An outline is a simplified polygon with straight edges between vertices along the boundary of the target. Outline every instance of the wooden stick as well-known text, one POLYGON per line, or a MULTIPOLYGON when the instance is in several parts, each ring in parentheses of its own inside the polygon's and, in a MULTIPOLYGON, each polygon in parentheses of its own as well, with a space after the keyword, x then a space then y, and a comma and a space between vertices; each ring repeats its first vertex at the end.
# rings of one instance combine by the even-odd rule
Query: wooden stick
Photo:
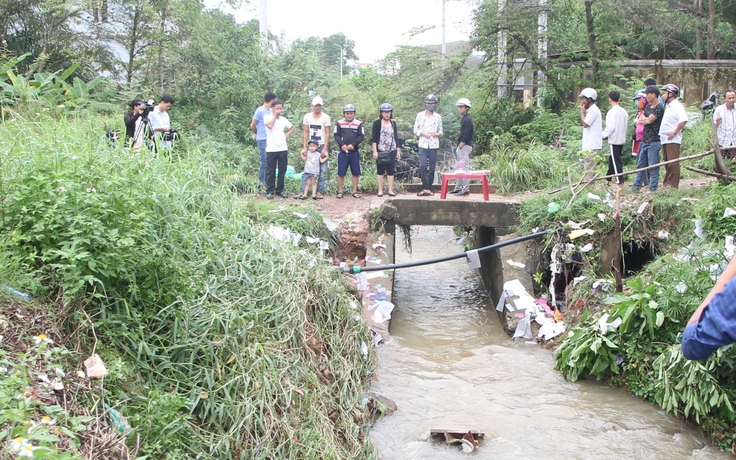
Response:
POLYGON ((736 181, 736 176, 729 176, 710 171, 708 171, 688 166, 684 167, 691 171, 710 176, 719 178, 720 179, 731 181, 736 181))
MULTIPOLYGON (((703 157, 714 153, 713 149, 708 151, 698 154, 682 157, 664 162, 659 163, 643 168, 630 171, 626 171, 616 174, 593 178, 593 179, 588 182, 593 182, 598 180, 609 179, 617 177, 622 176, 633 174, 666 165, 687 160, 695 159, 703 157)), ((549 192, 551 194, 557 193, 563 190, 568 187, 563 187, 549 192)))

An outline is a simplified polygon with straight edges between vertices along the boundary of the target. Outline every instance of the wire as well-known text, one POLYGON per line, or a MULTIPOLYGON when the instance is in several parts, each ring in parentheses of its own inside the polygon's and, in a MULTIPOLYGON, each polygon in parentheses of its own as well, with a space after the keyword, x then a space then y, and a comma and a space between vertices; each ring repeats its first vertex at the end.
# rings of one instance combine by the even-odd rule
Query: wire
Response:
MULTIPOLYGON (((349 272, 355 274, 371 271, 378 271, 412 267, 433 264, 456 259, 463 257, 467 257, 468 252, 461 253, 437 258, 428 259, 421 261, 371 267, 360 267, 356 265, 349 269, 339 268, 340 272, 349 272)), ((493 250, 525 241, 542 237, 552 233, 551 229, 546 231, 538 232, 480 248, 476 250, 479 253, 493 250)))

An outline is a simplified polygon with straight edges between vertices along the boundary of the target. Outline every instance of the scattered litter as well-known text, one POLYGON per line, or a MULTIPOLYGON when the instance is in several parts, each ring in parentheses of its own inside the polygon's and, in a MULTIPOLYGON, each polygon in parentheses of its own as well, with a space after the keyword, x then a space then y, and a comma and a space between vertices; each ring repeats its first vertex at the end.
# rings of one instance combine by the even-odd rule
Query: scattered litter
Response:
POLYGON ((270 213, 276 213, 281 212, 285 210, 285 208, 284 206, 280 206, 276 209, 272 209, 267 211, 270 213))
POLYGON ((659 231, 657 231, 654 236, 658 239, 663 240, 667 239, 669 237, 669 233, 667 231, 663 230, 659 231))
POLYGON ((695 231, 696 236, 700 238, 701 239, 705 239, 705 235, 702 226, 702 220, 703 219, 699 218, 694 220, 695 228, 694 233, 695 231))
POLYGON ((86 369, 88 378, 102 378, 108 375, 108 372, 102 360, 99 355, 94 354, 84 361, 84 365, 86 369))
POLYGON ((372 245, 372 247, 375 251, 376 250, 379 248, 385 249, 386 247, 387 246, 381 243, 376 243, 372 245))
POLYGON ((526 341, 523 343, 530 345, 537 345, 538 343, 534 341, 526 341))
POLYGON ((729 207, 728 207, 726 208, 725 209, 722 218, 725 218, 730 217, 736 215, 736 210, 733 209, 729 207))
POLYGON ((328 229, 330 232, 334 232, 337 228, 339 226, 339 222, 336 222, 330 219, 324 218, 323 221, 325 225, 328 229))
POLYGON ((465 240, 468 235, 468 233, 464 233, 457 241, 456 243, 457 245, 461 245, 463 244, 465 240))
POLYGON ((566 328, 566 324, 563 322, 554 322, 552 323, 548 323, 541 326, 538 332, 537 338, 542 338, 545 342, 560 335, 565 332, 566 328))
POLYGON ((365 273, 361 273, 357 275, 357 282, 358 286, 357 287, 358 291, 364 291, 368 290, 368 281, 367 277, 365 273))
POLYGON ((267 231, 268 235, 279 241, 288 242, 291 240, 291 232, 287 229, 282 227, 270 226, 267 231))
POLYGON ((349 303, 350 308, 355 309, 357 309, 357 304, 355 302, 351 300, 349 303))
POLYGON ((468 268, 473 269, 481 269, 481 264, 479 256, 479 252, 476 248, 475 250, 466 251, 466 256, 468 264, 468 268))
POLYGON ((118 411, 114 409, 107 404, 104 405, 107 411, 109 425, 118 433, 126 437, 132 430, 132 429, 126 417, 124 416, 118 411))
POLYGON ((532 338, 531 326, 531 322, 530 315, 524 315, 523 319, 518 322, 515 332, 512 338, 521 337, 528 340, 532 338))
POLYGON ((586 276, 581 276, 573 278, 573 285, 576 285, 582 281, 586 279, 586 276))
POLYGON ((308 214, 298 212, 294 211, 296 212, 293 212, 293 215, 299 218, 304 219, 308 217, 308 214))
POLYGON ((602 333, 606 333, 609 327, 616 329, 622 322, 622 318, 618 318, 612 322, 608 322, 609 314, 605 313, 599 320, 599 327, 602 333))
POLYGON ((589 220, 585 220, 585 221, 579 223, 571 221, 569 221, 564 225, 573 229, 580 229, 589 222, 589 220))
POLYGON ((586 194, 587 198, 595 200, 599 200, 600 202, 601 198, 599 196, 594 194, 590 192, 589 192, 586 194))
POLYGON ((292 243, 294 246, 298 246, 302 238, 302 235, 298 233, 294 233, 293 235, 292 233, 292 243))
POLYGON ((366 343, 365 342, 361 342, 361 353, 364 359, 367 359, 368 357, 368 347, 366 343))
POLYGON ((682 281, 681 281, 675 287, 678 293, 683 294, 687 291, 687 285, 682 281))
POLYGON ((371 279, 387 277, 389 276, 383 271, 372 271, 370 272, 366 272, 367 279, 371 279))
POLYGON ((732 235, 727 235, 725 238, 725 254, 729 259, 733 257, 734 253, 736 250, 736 246, 734 246, 734 236, 732 235))
POLYGON ((592 286, 594 290, 598 289, 600 287, 601 291, 608 292, 611 287, 613 286, 613 282, 609 280, 605 279, 599 279, 594 282, 592 286))
POLYGON ((384 262, 379 258, 371 256, 366 256, 365 260, 366 260, 367 263, 380 264, 384 262))
POLYGON ((375 323, 382 323, 391 319, 391 313, 394 308, 394 304, 388 301, 380 301, 373 314, 372 318, 375 323))
POLYGON ((7 285, 2 285, 2 289, 14 296, 20 299, 21 299, 25 300, 30 302, 31 298, 30 294, 20 292, 13 288, 7 285))
POLYGON ((637 211, 638 214, 642 214, 646 208, 649 204, 649 202, 645 201, 639 207, 637 211))
POLYGON ((557 203, 551 202, 548 205, 547 211, 549 214, 553 214, 558 212, 560 209, 560 207, 557 203))
POLYGON ((592 235, 596 232, 595 231, 591 229, 577 229, 579 230, 574 230, 570 232, 568 236, 569 236, 570 240, 573 240, 579 237, 586 235, 592 235))
POLYGON ((507 262, 510 265, 514 267, 521 268, 526 268, 526 265, 509 259, 507 262))
MULTIPOLYGON (((314 238, 310 236, 306 236, 306 238, 305 238, 308 244, 314 244, 319 242, 320 241, 318 238, 314 238)), ((346 266, 345 268, 347 268, 346 266)), ((341 265, 342 267, 342 264, 341 265)))
POLYGON ((590 252, 593 248, 593 244, 592 243, 588 243, 581 248, 580 251, 584 253, 590 252))
POLYGON ((601 222, 605 222, 606 218, 606 215, 602 213, 599 213, 597 216, 601 222))

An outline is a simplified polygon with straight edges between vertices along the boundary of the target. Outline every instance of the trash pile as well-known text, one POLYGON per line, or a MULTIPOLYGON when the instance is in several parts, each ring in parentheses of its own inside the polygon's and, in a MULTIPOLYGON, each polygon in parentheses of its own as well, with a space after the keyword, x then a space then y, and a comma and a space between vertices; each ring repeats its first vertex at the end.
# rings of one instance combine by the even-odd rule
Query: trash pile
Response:
POLYGON ((546 342, 560 335, 566 331, 566 325, 563 319, 565 305, 561 301, 550 306, 546 298, 533 298, 526 290, 517 278, 504 283, 503 291, 495 309, 505 317, 508 329, 514 331, 513 338, 533 339, 536 334, 536 339, 541 342, 546 342))

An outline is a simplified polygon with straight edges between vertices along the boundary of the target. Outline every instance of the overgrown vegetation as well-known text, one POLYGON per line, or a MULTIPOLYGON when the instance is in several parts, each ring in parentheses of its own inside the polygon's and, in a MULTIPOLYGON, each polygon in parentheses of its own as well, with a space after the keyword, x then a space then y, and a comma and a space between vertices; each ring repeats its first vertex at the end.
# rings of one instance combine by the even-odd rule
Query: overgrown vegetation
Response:
POLYGON ((372 455, 361 434, 360 396, 374 363, 373 353, 360 350, 370 339, 366 325, 355 320, 355 304, 337 276, 324 264, 315 245, 282 243, 265 234, 270 225, 285 226, 302 234, 331 241, 328 233, 315 211, 299 209, 309 217, 302 219, 269 203, 234 200, 232 177, 256 166, 228 161, 228 151, 205 139, 182 141, 174 152, 157 156, 110 146, 101 136, 104 121, 83 117, 67 117, 53 109, 30 119, 16 113, 0 124, 0 150, 3 283, 33 295, 35 306, 55 311, 57 330, 38 330, 40 324, 24 324, 14 308, 18 301, 4 303, 1 318, 8 336, 1 345, 4 376, 18 376, 4 383, 6 401, 25 391, 39 392, 38 373, 55 367, 64 371, 59 379, 89 413, 79 414, 59 403, 70 392, 50 393, 41 399, 18 400, 0 410, 0 442, 8 449, 16 437, 37 441, 36 458, 66 458, 83 453, 78 442, 61 442, 36 427, 44 414, 55 417, 55 429, 77 439, 92 431, 115 409, 134 429, 129 433, 106 431, 109 452, 102 450, 94 458, 106 458, 123 449, 137 456, 185 458, 343 458, 372 455), (111 373, 103 382, 76 376, 93 350, 100 355, 111 373), (46 333, 55 343, 47 349, 63 352, 63 359, 38 358, 28 340, 46 333), (26 370, 28 360, 38 364, 26 370))

